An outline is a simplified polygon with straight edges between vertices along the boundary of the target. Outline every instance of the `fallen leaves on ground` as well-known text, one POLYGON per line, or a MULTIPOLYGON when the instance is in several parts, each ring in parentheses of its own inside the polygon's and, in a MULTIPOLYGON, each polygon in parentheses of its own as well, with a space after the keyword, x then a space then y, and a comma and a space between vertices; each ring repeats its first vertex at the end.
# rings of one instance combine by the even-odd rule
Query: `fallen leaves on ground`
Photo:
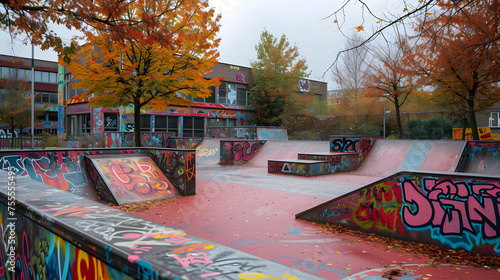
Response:
POLYGON ((172 197, 170 198, 160 199, 148 201, 140 202, 128 203, 120 205, 115 205, 111 203, 109 204, 108 205, 116 209, 118 209, 128 213, 134 213, 149 210, 157 207, 167 202, 170 202, 175 200, 179 197, 172 197))
POLYGON ((422 255, 432 260, 432 264, 449 264, 487 268, 492 269, 497 269, 500 273, 500 257, 489 256, 485 256, 462 250, 453 250, 436 246, 437 245, 425 244, 414 242, 404 241, 390 238, 377 235, 373 233, 368 233, 337 225, 312 223, 324 231, 334 233, 340 235, 348 235, 357 237, 370 242, 378 242, 387 246, 388 250, 401 250, 422 255))

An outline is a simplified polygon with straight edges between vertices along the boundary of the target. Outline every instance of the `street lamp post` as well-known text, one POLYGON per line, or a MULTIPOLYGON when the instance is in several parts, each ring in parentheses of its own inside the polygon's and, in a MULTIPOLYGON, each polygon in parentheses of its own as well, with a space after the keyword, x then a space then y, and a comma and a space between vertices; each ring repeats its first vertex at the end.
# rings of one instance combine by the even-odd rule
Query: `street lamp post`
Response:
POLYGON ((35 148, 34 147, 34 131, 35 133, 34 126, 34 78, 35 80, 34 73, 34 46, 32 42, 32 58, 31 77, 31 149, 35 148))

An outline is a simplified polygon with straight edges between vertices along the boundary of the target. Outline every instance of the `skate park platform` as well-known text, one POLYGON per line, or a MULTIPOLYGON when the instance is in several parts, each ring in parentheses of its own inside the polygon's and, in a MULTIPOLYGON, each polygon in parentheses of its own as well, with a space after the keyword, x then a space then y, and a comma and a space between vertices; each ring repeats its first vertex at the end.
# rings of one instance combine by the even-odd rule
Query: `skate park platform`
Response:
MULTIPOLYGON (((24 194, 26 203, 35 204, 49 216, 42 220, 42 225, 55 217, 74 219, 80 231, 92 233, 88 240, 106 240, 95 247, 104 248, 100 254, 89 249, 89 255, 104 261, 106 270, 110 272, 115 255, 126 251, 118 260, 118 269, 128 266, 134 277, 148 275, 154 279, 157 272, 167 268, 180 274, 184 273, 192 279, 384 279, 395 269, 401 270, 401 274, 393 275, 391 279, 466 279, 477 278, 496 279, 500 274, 496 270, 471 267, 464 265, 434 264, 430 259, 418 253, 407 252, 375 242, 368 242, 356 236, 340 235, 323 231, 308 221, 294 218, 297 214, 352 193, 357 193, 398 172, 408 172, 404 166, 418 166, 420 174, 435 164, 440 171, 425 175, 445 182, 449 179, 441 176, 454 166, 469 168, 466 155, 451 148, 445 153, 446 160, 439 164, 432 162, 431 153, 438 162, 440 153, 433 153, 447 145, 428 143, 413 147, 416 141, 391 145, 374 145, 357 171, 314 177, 301 177, 267 173, 267 160, 275 158, 297 159, 298 153, 319 153, 328 151, 331 145, 328 141, 267 141, 247 163, 235 165, 219 165, 219 139, 204 139, 196 152, 196 195, 181 197, 174 201, 156 205, 153 209, 134 212, 133 216, 108 208, 102 217, 91 209, 101 209, 95 205, 80 207, 83 202, 77 198, 73 204, 63 205, 70 197, 62 195, 42 199, 24 194), (370 160, 370 156, 383 154, 382 149, 389 153, 383 158, 370 160), (122 220, 109 220, 116 215, 122 220), (109 227, 101 227, 107 222, 109 227)), ((477 230, 478 219, 484 216, 484 233, 491 234, 488 225, 496 225, 490 216, 479 214, 480 207, 476 203, 476 212, 468 212, 472 227, 477 230)), ((417 206, 429 201, 430 195, 423 196, 413 191, 414 197, 419 197, 417 206)), ((340 205, 329 214, 341 215, 350 208, 340 205)), ((71 249, 70 263, 79 256, 76 249, 71 249)), ((438 226, 425 228, 432 234, 439 233, 438 226)), ((449 175, 468 181, 464 174, 457 175, 453 171, 449 175)), ((413 222, 412 227, 417 231, 426 226, 413 222)), ((176 279, 173 272, 170 276, 163 275, 156 279, 176 279)), ((365 197, 375 204, 379 196, 365 197)), ((457 141, 457 146, 467 147, 466 142, 457 141)), ((384 229, 379 224, 372 223, 373 227, 384 229)), ((398 207, 398 200, 390 205, 398 207)), ((163 161, 165 166, 174 161, 163 161)), ((496 182, 484 181, 490 186, 496 182)), ((49 255, 54 258, 56 249, 49 255)), ((360 201, 352 201, 350 207, 360 201)), ((411 212, 415 217, 419 212, 411 212)), ((453 181, 458 187, 460 182, 453 181)))

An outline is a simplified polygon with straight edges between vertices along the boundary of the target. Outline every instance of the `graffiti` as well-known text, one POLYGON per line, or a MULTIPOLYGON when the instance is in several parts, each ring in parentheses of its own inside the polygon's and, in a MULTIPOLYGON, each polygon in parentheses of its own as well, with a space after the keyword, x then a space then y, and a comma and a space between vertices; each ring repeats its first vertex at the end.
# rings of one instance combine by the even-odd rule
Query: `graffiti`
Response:
POLYGON ((201 149, 201 146, 200 149, 197 149, 196 154, 196 156, 201 157, 208 157, 212 156, 216 154, 218 150, 217 148, 213 149, 201 149))
MULTIPOLYGON (((402 210, 402 217, 404 224, 413 229, 431 229, 434 236, 453 248, 464 248, 469 250, 476 244, 490 243, 497 244, 500 237, 500 220, 499 216, 500 204, 498 198, 500 194, 500 188, 498 184, 483 182, 441 180, 437 178, 427 178, 423 177, 419 187, 415 180, 405 179, 401 183, 404 194, 403 199, 407 203, 402 210)), ((500 248, 496 245, 495 251, 500 254, 500 248)))
POLYGON ((18 138, 19 136, 18 130, 6 129, 0 129, 0 138, 18 138))
POLYGON ((257 128, 257 139, 262 140, 286 140, 288 139, 286 127, 285 129, 277 128, 257 128))
POLYGON ((234 144, 234 159, 235 163, 245 162, 250 160, 260 148, 260 143, 256 142, 251 143, 247 142, 239 142, 234 144))
POLYGON ((104 128, 103 117, 102 108, 98 107, 94 107, 93 109, 92 118, 92 123, 93 133, 96 134, 103 134, 104 132, 104 128))
POLYGON ((370 150, 374 143, 372 142, 376 141, 372 138, 361 138, 361 150, 363 157, 366 157, 367 154, 370 150))
POLYGON ((141 142, 142 146, 147 147, 153 147, 166 148, 167 146, 167 141, 168 135, 163 134, 159 133, 142 133, 141 136, 141 142))
POLYGON ((321 161, 313 162, 315 161, 307 162, 284 162, 274 161, 268 160, 268 173, 282 173, 301 176, 311 176, 326 175, 329 171, 329 167, 327 161, 321 161))
POLYGON ((73 151, 65 151, 60 153, 52 152, 28 153, 21 153, 14 155, 6 155, 0 158, 0 169, 6 170, 10 167, 14 167, 18 170, 17 175, 26 176, 32 179, 75 194, 82 194, 88 184, 84 178, 84 174, 81 170, 80 166, 81 154, 73 151))
POLYGON ((133 132, 135 128, 135 124, 133 123, 126 123, 125 126, 125 130, 131 132, 132 130, 133 132))
POLYGON ((201 142, 204 139, 200 138, 193 138, 177 137, 173 137, 173 134, 171 137, 167 139, 166 147, 168 148, 187 149, 193 149, 197 147, 201 142))
POLYGON ((244 84, 246 84, 245 79, 245 75, 241 73, 237 73, 236 72, 235 77, 236 82, 244 84))
POLYGON ((359 148, 360 142, 360 138, 347 138, 343 137, 345 138, 335 138, 330 140, 330 151, 333 152, 359 152, 360 150, 360 146, 359 148))
POLYGON ((374 226, 378 228, 392 231, 396 231, 396 222, 398 219, 398 213, 401 207, 401 198, 396 195, 393 188, 389 185, 384 184, 381 184, 365 189, 362 193, 353 212, 354 216, 354 221, 364 229, 368 229, 374 226))
POLYGON ((336 205, 334 205, 324 210, 323 215, 323 216, 327 222, 328 221, 344 215, 348 215, 352 213, 352 209, 353 207, 349 205, 339 203, 336 205))
POLYGON ((182 258, 176 255, 172 255, 183 267, 187 267, 191 264, 198 263, 213 263, 212 261, 208 259, 207 255, 204 251, 199 253, 188 253, 187 252, 186 257, 182 258))
POLYGON ((194 152, 186 151, 171 151, 161 150, 149 154, 153 159, 160 169, 164 172, 167 177, 176 187, 180 191, 182 195, 193 195, 196 193, 195 188, 196 185, 195 180, 195 158, 194 152))
POLYGON ((172 184, 155 164, 151 158, 147 156, 131 155, 120 155, 119 157, 106 155, 104 156, 88 156, 92 162, 94 167, 100 171, 101 176, 116 198, 118 203, 122 203, 168 197, 174 196, 178 194, 172 184))
POLYGON ((323 269, 332 272, 337 272, 337 277, 340 278, 344 277, 348 272, 344 272, 340 270, 336 269, 332 269, 328 267, 326 263, 318 263, 310 261, 305 260, 301 260, 295 257, 285 256, 274 258, 274 262, 297 269, 309 272, 315 275, 319 271, 323 269))
POLYGON ((268 161, 268 173, 281 173, 284 165, 284 162, 270 161, 268 161))
POLYGON ((302 92, 309 92, 309 81, 307 80, 301 80, 303 79, 299 80, 299 90, 302 92))

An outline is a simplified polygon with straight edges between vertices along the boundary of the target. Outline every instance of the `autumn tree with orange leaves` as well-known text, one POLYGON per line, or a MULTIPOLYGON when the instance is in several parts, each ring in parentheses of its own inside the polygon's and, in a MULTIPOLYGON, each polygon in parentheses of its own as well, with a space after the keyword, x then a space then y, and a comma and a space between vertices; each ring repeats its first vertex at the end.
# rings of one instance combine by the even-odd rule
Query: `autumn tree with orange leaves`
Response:
POLYGON ((372 50, 374 58, 373 62, 370 66, 369 73, 366 79, 365 85, 368 90, 367 97, 379 97, 384 98, 389 101, 394 106, 397 124, 398 136, 399 140, 403 138, 403 134, 401 118, 401 108, 405 103, 410 95, 416 91, 418 87, 415 77, 412 72, 405 63, 404 46, 404 40, 399 37, 392 43, 387 41, 372 50))
POLYGON ((500 99, 500 89, 498 85, 500 78, 500 66, 498 59, 500 54, 498 39, 500 3, 498 1, 479 0, 475 1, 465 1, 452 4, 448 1, 439 1, 440 9, 420 20, 416 32, 420 35, 414 38, 414 45, 407 54, 412 67, 423 77, 422 83, 436 88, 436 94, 442 94, 453 95, 459 98, 449 98, 449 102, 458 102, 454 107, 459 108, 467 108, 467 114, 471 124, 474 140, 479 140, 475 113, 491 105, 500 99))
POLYGON ((167 104, 177 104, 185 102, 180 96, 190 95, 194 97, 208 97, 212 93, 208 87, 220 85, 219 78, 207 80, 203 77, 217 62, 218 54, 217 49, 220 39, 216 38, 219 27, 220 16, 216 16, 213 9, 209 8, 207 1, 202 0, 176 1, 161 0, 133 2, 113 12, 114 17, 127 26, 110 27, 103 23, 93 32, 86 32, 86 43, 74 54, 68 57, 72 60, 68 65, 68 70, 78 82, 71 86, 86 90, 72 99, 77 102, 89 101, 89 106, 109 107, 134 106, 135 136, 135 144, 140 146, 140 110, 144 108, 161 111, 166 109, 167 104), (135 28, 129 28, 132 24, 135 28))

